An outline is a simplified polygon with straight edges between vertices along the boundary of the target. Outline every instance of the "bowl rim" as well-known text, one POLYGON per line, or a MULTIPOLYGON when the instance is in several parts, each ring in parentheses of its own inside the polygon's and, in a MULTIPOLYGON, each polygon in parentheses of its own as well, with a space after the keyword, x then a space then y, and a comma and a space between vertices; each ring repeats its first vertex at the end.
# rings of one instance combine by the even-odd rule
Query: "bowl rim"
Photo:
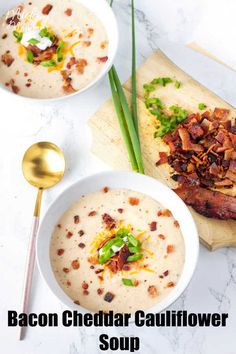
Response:
MULTIPOLYGON (((51 98, 41 98, 31 97, 15 94, 11 91, 5 88, 5 87, 0 81, 0 92, 5 93, 10 96, 18 99, 25 100, 29 102, 48 103, 60 101, 82 94, 95 86, 104 78, 111 68, 114 63, 118 51, 119 41, 119 32, 117 19, 113 10, 106 0, 100 0, 107 8, 110 13, 111 18, 114 25, 114 30, 112 38, 114 48, 112 53, 109 55, 107 64, 103 71, 100 72, 99 75, 94 78, 95 79, 82 89, 73 93, 67 95, 51 98)), ((74 1, 80 2, 80 0, 76 0, 74 1)), ((104 24, 101 18, 100 21, 104 24)), ((88 6, 82 4, 86 7, 88 6)), ((95 14, 96 15, 95 11, 93 11, 95 14)))
MULTIPOLYGON (((185 247, 185 260, 183 270, 176 286, 165 298, 154 306, 144 311, 145 313, 160 313, 175 302, 187 288, 194 274, 197 264, 199 252, 199 238, 197 228, 192 216, 188 208, 182 200, 171 189, 161 182, 149 176, 144 175, 131 171, 104 171, 99 173, 87 176, 82 178, 65 188, 49 206, 41 222, 36 242, 36 258, 39 272, 50 290, 58 300, 70 310, 76 310, 83 314, 88 313, 95 313, 79 305, 74 304, 70 297, 65 293, 57 282, 51 267, 47 270, 47 274, 44 274, 43 265, 43 261, 41 260, 40 251, 44 229, 53 210, 64 196, 70 194, 76 187, 79 191, 79 186, 88 183, 94 180, 101 180, 101 186, 107 185, 105 180, 110 178, 112 179, 121 181, 119 186, 114 188, 123 188, 133 190, 145 194, 145 192, 141 191, 136 186, 140 182, 156 184, 156 186, 162 188, 164 192, 172 196, 182 210, 185 210, 183 219, 188 222, 188 236, 191 240, 191 246, 186 247, 186 237, 181 229, 183 235, 185 247), (126 187, 122 187, 122 178, 132 178, 132 180, 137 179, 137 184, 134 183, 130 188, 126 187), (53 290, 49 280, 50 275, 49 273, 53 274, 55 285, 59 294, 53 290), (188 259, 188 264, 186 263, 186 259, 188 259)), ((130 323, 134 322, 134 314, 131 314, 130 323)), ((183 224, 183 220, 179 223, 182 229, 183 224)), ((64 213, 69 207, 70 206, 65 206, 64 213)), ((48 251, 49 265, 50 261, 49 249, 48 251)), ((61 216, 62 215, 57 215, 57 221, 61 216)), ((178 211, 172 209, 173 214, 178 211)), ((158 199, 154 197, 151 198, 158 201, 158 199)), ((79 199, 78 195, 74 200, 79 199)), ((50 243, 51 235, 50 233, 49 241, 50 243)), ((80 194, 80 197, 83 193, 83 190, 80 194)), ((87 192, 84 194, 88 194, 92 192, 87 192)), ((70 201, 70 205, 74 204, 70 201)), ((151 197, 149 193, 147 195, 151 197)))

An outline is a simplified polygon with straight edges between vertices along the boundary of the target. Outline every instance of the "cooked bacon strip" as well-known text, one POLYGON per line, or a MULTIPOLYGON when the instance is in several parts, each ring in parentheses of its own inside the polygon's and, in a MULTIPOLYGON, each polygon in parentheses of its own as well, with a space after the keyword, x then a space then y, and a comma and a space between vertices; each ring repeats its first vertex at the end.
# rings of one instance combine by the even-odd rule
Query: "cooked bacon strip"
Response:
POLYGON ((190 206, 200 214, 210 218, 214 218, 223 220, 232 219, 236 219, 236 197, 229 196, 224 194, 220 192, 210 190, 197 186, 194 187, 186 185, 182 185, 182 186, 174 190, 185 203, 190 206))
POLYGON ((156 163, 156 166, 158 166, 167 162, 168 160, 168 156, 166 152, 159 152, 159 159, 156 163))
POLYGON ((180 137, 182 142, 182 149, 187 151, 192 150, 198 152, 202 152, 204 150, 202 146, 198 144, 193 144, 191 141, 189 132, 184 128, 179 128, 178 131, 180 137))

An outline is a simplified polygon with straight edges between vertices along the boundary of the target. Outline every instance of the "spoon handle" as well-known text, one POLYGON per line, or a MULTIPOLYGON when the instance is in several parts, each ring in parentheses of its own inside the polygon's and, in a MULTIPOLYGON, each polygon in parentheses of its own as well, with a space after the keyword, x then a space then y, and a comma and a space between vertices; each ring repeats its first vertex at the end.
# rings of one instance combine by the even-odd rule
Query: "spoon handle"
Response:
MULTIPOLYGON (((27 314, 28 313, 28 309, 30 297, 31 288, 34 269, 35 263, 35 248, 36 238, 38 230, 39 224, 39 219, 40 209, 42 194, 42 189, 39 189, 36 202, 30 237, 30 242, 27 260, 26 267, 26 272, 24 281, 23 292, 22 312, 27 314)), ((22 340, 24 337, 24 327, 20 327, 19 336, 19 340, 22 340)))

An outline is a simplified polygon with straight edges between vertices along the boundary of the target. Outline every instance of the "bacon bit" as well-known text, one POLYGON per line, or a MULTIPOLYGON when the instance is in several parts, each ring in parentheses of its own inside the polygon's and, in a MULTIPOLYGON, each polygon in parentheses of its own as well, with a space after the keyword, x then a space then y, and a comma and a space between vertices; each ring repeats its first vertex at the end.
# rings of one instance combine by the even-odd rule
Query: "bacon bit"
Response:
POLYGON ((83 41, 82 44, 84 47, 88 47, 91 46, 91 41, 83 41))
POLYGON ((74 218, 74 223, 77 224, 80 222, 80 218, 79 215, 75 215, 74 218))
POLYGON ((158 217, 162 216, 162 211, 158 211, 157 215, 158 217))
POLYGON ((98 274, 104 271, 103 269, 99 269, 95 271, 95 274, 98 274))
POLYGON ((102 288, 98 288, 97 291, 98 295, 102 295, 104 291, 104 289, 102 288))
POLYGON ((129 271, 131 269, 130 266, 131 265, 125 264, 124 265, 122 269, 122 270, 127 271, 129 271))
POLYGON ((30 87, 31 85, 31 83, 26 83, 25 85, 26 87, 30 87))
POLYGON ((89 284, 84 281, 83 280, 82 287, 82 288, 86 290, 87 288, 88 290, 89 284))
POLYGON ((63 269, 64 274, 65 273, 69 273, 69 269, 65 267, 63 269))
POLYGON ((83 34, 81 32, 78 37, 80 38, 78 39, 82 39, 83 38, 83 34))
POLYGON ((61 224, 58 224, 57 227, 60 228, 61 228, 61 224))
POLYGON ((47 15, 49 14, 53 7, 53 5, 49 4, 47 4, 42 10, 42 14, 47 15))
POLYGON ((158 294, 156 286, 152 285, 148 287, 148 292, 151 297, 156 297, 158 294))
POLYGON ((98 57, 97 60, 98 63, 104 63, 108 61, 108 56, 103 56, 105 57, 98 57))
POLYGON ((157 222, 154 221, 149 224, 150 230, 151 231, 156 231, 157 229, 157 222))
POLYGON ((113 298, 114 300, 115 295, 113 293, 109 292, 107 292, 104 297, 104 301, 109 302, 109 303, 112 302, 113 298))
POLYGON ((94 269, 95 268, 92 264, 90 267, 90 269, 94 269))
POLYGON ((168 270, 163 273, 163 274, 165 277, 169 275, 169 271, 168 270))
POLYGON ((78 247, 82 248, 81 249, 85 248, 86 245, 83 243, 79 243, 78 247))
POLYGON ((109 189, 108 187, 104 187, 103 190, 104 193, 106 193, 110 190, 109 189))
POLYGON ((68 279, 66 283, 68 285, 66 286, 71 286, 71 283, 68 279))
POLYGON ((71 67, 75 65, 77 62, 76 58, 75 57, 71 57, 68 63, 67 64, 67 69, 71 69, 71 67))
POLYGON ((80 304, 79 300, 75 300, 74 303, 74 304, 79 305, 80 305, 80 304))
POLYGON ((89 291, 87 290, 83 290, 83 295, 87 296, 88 294, 89 296, 89 291))
POLYGON ((156 165, 157 167, 162 164, 164 164, 168 162, 168 156, 166 152, 159 152, 159 159, 156 163, 156 165))
POLYGON ((77 70, 79 74, 83 74, 86 66, 88 65, 88 63, 86 59, 78 59, 76 66, 77 70))
POLYGON ((119 207, 117 211, 121 214, 124 212, 124 209, 120 208, 119 207))
POLYGON ((177 228, 181 227, 180 226, 178 221, 176 219, 174 222, 174 226, 177 228))
POLYGON ((175 286, 175 283, 172 281, 167 283, 167 287, 170 288, 175 286))
POLYGON ((61 256, 64 252, 66 250, 62 249, 58 249, 57 251, 57 255, 61 256))
POLYGON ((201 145, 197 144, 193 144, 191 141, 189 133, 186 128, 179 128, 178 131, 180 137, 182 142, 182 149, 186 151, 188 151, 192 150, 198 152, 202 152, 204 149, 201 145))
POLYGON ((4 39, 6 39, 8 35, 5 33, 4 33, 1 38, 4 39))
POLYGON ((167 247, 167 251, 168 255, 169 253, 173 253, 174 249, 174 246, 172 245, 168 245, 167 247))
POLYGON ((8 67, 10 67, 14 61, 14 59, 10 53, 9 52, 9 51, 5 52, 1 57, 1 61, 8 67))
POLYGON ((24 77, 27 77, 28 75, 28 73, 26 71, 24 74, 24 77))
POLYGON ((72 10, 73 9, 69 8, 65 11, 65 13, 67 16, 71 16, 72 14, 72 10))
POLYGON ((12 78, 9 82, 9 83, 4 84, 9 87, 10 86, 12 90, 13 93, 18 94, 20 90, 19 87, 15 85, 15 80, 13 79, 12 78))
POLYGON ((128 248, 125 244, 120 250, 118 254, 117 262, 117 266, 118 270, 122 270, 125 263, 126 263, 127 259, 130 255, 130 253, 128 248))
POLYGON ((71 263, 72 268, 75 270, 79 269, 80 268, 80 264, 78 260, 73 260, 71 263))
POLYGON ((82 230, 81 229, 78 233, 81 238, 84 234, 84 231, 82 230))
POLYGON ((105 213, 102 215, 102 219, 108 229, 111 230, 115 228, 116 227, 116 223, 115 221, 109 214, 105 213))
POLYGON ((158 237, 163 240, 165 240, 166 237, 162 234, 159 234, 158 237))
POLYGON ((68 231, 66 235, 67 238, 71 238, 73 235, 74 234, 70 231, 68 231))
POLYGON ((164 217, 171 217, 172 215, 171 211, 167 209, 165 209, 161 211, 163 212, 160 214, 164 217))
POLYGON ((98 276, 98 278, 102 283, 104 279, 103 276, 98 276))
POLYGON ((16 15, 13 16, 8 18, 6 21, 7 24, 11 26, 16 26, 20 21, 20 16, 16 14, 16 15))
POLYGON ((96 211, 92 211, 90 212, 89 212, 88 216, 91 217, 95 216, 96 214, 97 216, 97 212, 96 211))
POLYGON ((139 205, 140 200, 138 198, 130 197, 129 200, 128 199, 130 205, 133 206, 139 205))
POLYGON ((94 29, 92 28, 88 28, 87 31, 88 35, 90 36, 94 33, 94 29))

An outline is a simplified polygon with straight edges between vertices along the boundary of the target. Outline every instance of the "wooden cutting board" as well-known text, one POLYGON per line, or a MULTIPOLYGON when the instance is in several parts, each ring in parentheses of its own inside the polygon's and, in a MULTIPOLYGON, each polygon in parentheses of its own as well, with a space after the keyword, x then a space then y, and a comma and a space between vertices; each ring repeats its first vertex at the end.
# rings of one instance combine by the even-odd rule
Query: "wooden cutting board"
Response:
MULTIPOLYGON (((181 70, 173 63, 159 50, 151 55, 137 71, 137 90, 140 134, 143 158, 145 167, 146 174, 150 175, 163 182, 172 188, 176 185, 170 177, 170 169, 167 164, 157 167, 154 165, 159 158, 159 151, 168 151, 167 146, 163 143, 161 139, 154 139, 155 123, 155 118, 147 112, 144 104, 143 89, 143 84, 149 82, 156 77, 170 77, 179 80, 182 84, 180 89, 176 89, 174 85, 170 84, 163 88, 158 88, 158 96, 166 106, 170 106, 174 104, 183 107, 189 111, 196 112, 200 102, 206 103, 209 108, 213 109, 216 107, 229 108, 234 116, 236 116, 236 110, 227 104, 221 99, 193 79, 181 70)), ((92 152, 111 166, 116 169, 122 170, 132 169, 130 164, 120 131, 112 100, 110 99, 96 112, 89 122, 93 137, 92 152)), ((201 242, 211 250, 226 246, 236 246, 236 221, 223 221, 210 219, 200 215, 191 208, 189 208, 196 222, 201 242)), ((125 92, 129 101, 131 96, 131 80, 129 79, 124 85, 125 92)))

